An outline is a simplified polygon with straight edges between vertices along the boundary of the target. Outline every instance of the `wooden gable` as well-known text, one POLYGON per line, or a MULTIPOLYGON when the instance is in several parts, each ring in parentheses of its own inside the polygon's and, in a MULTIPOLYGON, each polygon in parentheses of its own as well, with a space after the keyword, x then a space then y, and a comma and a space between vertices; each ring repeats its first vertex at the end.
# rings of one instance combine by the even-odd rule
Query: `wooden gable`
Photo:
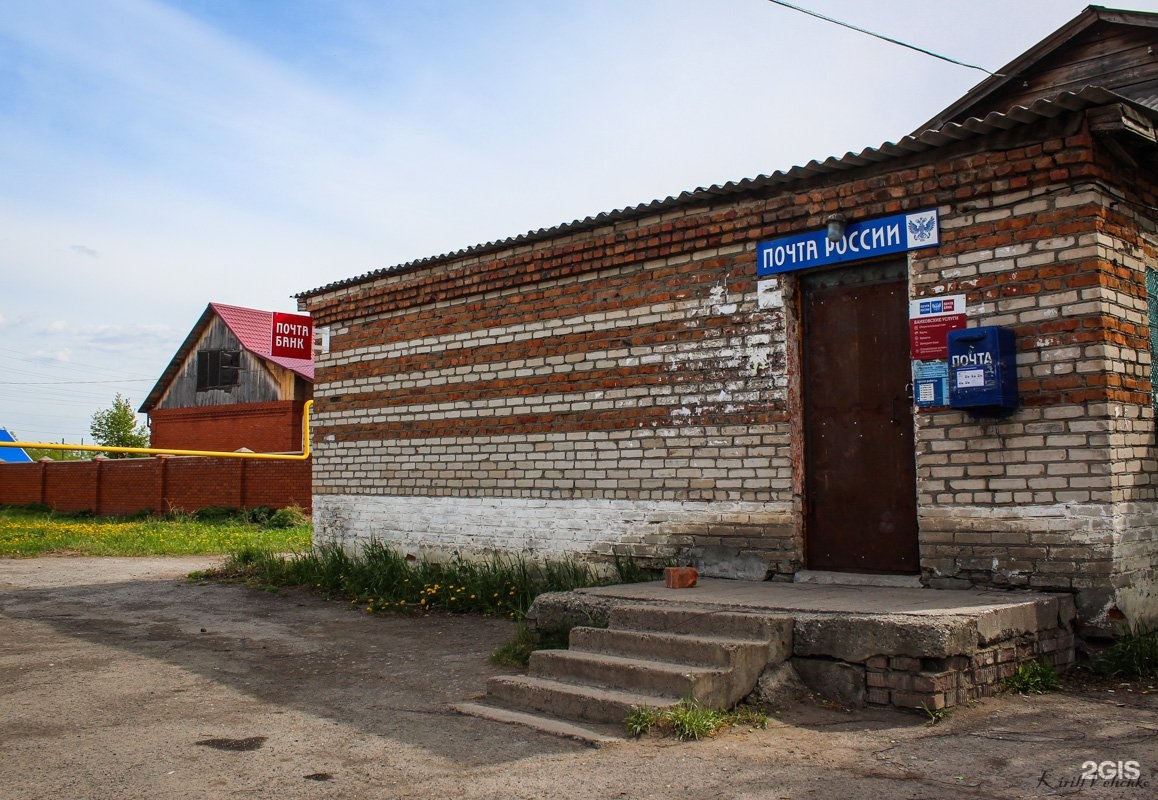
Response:
POLYGON ((1150 107, 1158 108, 1158 14, 1114 10, 1092 5, 1071 22, 1001 69, 998 74, 984 81, 917 130, 937 129, 950 122, 961 122, 972 117, 982 118, 994 111, 1003 113, 1016 106, 1028 106, 1036 100, 1055 97, 1064 92, 1076 93, 1088 86, 1098 86, 1150 107))
POLYGON ((154 407, 160 409, 184 408, 268 402, 299 399, 305 388, 297 385, 306 382, 290 370, 267 361, 247 350, 220 317, 214 315, 205 327, 196 344, 185 356, 173 378, 154 407), (205 388, 206 355, 215 353, 236 354, 236 384, 223 388, 205 388), (199 360, 202 374, 199 387, 199 360))

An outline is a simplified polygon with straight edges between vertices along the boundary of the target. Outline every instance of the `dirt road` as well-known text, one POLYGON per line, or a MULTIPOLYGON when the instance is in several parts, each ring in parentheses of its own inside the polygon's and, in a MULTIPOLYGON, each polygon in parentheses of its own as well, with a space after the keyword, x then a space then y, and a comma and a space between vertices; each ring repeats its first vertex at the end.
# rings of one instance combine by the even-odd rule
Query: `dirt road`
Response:
POLYGON ((595 749, 518 728, 461 716, 447 710, 448 704, 480 694, 493 673, 487 654, 512 635, 510 622, 472 617, 378 617, 294 592, 266 593, 237 586, 191 583, 182 577, 212 559, 45 559, 0 561, 0 798, 60 800, 68 798, 497 798, 923 798, 1064 796, 1138 798, 1158 796, 1158 694, 1143 694, 1144 686, 1090 686, 1081 691, 1028 698, 1006 696, 958 711, 935 726, 904 713, 850 713, 805 702, 781 712, 767 730, 729 733, 707 742, 648 740, 595 749), (1143 786, 1104 785, 1131 767, 1136 761, 1143 786), (1095 782, 1081 781, 1084 762, 1095 762, 1095 782))

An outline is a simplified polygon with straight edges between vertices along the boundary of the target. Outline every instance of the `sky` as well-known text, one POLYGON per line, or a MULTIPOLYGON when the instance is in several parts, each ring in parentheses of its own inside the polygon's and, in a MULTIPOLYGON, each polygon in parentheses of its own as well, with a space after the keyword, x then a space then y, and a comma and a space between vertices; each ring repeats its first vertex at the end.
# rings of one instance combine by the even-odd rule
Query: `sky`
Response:
MULTIPOLYGON (((122 394, 139 406, 209 302, 294 312, 294 294, 364 273, 716 184, 763 174, 901 139, 986 76, 760 0, 4 0, 0 17, 0 423, 25 441, 90 442, 90 417, 122 394)), ((918 3, 911 0, 796 0, 797 5, 989 70, 999 68, 1081 12, 1083 0, 980 0, 918 3)), ((1158 0, 1127 0, 1122 7, 1158 12, 1158 0)))

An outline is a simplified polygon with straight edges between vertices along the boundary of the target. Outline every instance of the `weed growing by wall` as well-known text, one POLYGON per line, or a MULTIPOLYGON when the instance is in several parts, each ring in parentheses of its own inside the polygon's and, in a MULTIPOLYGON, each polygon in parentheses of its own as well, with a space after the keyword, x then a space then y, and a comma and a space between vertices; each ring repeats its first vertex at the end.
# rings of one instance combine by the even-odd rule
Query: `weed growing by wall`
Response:
POLYGON ((1120 630, 1114 644, 1098 655, 1090 665, 1096 673, 1115 678, 1149 678, 1158 677, 1158 628, 1137 625, 1120 630))
POLYGON ((617 557, 607 571, 580 559, 532 560, 520 555, 495 554, 485 559, 473 560, 457 557, 447 561, 411 560, 387 545, 375 541, 352 553, 335 544, 326 544, 292 556, 284 556, 262 547, 244 547, 232 553, 223 569, 214 573, 217 577, 236 578, 267 586, 296 586, 314 590, 330 597, 341 597, 370 613, 436 610, 506 616, 520 620, 538 595, 545 592, 655 579, 658 573, 640 567, 631 557, 617 557))

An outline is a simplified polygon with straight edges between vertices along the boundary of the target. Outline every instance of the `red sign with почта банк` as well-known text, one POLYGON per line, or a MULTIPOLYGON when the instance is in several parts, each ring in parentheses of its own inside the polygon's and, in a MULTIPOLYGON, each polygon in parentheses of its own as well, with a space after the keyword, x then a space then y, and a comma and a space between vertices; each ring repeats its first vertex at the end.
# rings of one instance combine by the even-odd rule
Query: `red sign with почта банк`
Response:
POLYGON ((312 359, 313 339, 312 319, 308 316, 278 312, 274 312, 271 336, 271 355, 277 357, 303 359, 308 360, 312 359))

